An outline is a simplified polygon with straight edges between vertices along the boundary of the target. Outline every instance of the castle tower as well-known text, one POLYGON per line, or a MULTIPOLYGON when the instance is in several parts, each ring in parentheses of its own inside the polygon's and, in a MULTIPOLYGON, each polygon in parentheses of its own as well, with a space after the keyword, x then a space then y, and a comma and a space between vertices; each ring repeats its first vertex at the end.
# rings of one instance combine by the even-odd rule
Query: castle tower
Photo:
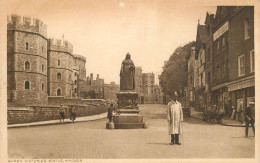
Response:
POLYGON ((8 16, 7 29, 7 79, 8 105, 15 105, 20 106, 40 104, 47 104, 47 37, 47 26, 38 19, 32 19, 29 17, 21 17, 16 15, 8 16))
POLYGON ((152 73, 143 73, 142 76, 142 84, 143 92, 145 99, 145 103, 154 103, 154 74, 152 73))
POLYGON ((73 95, 73 87, 75 84, 72 77, 74 75, 73 72, 73 46, 67 41, 63 41, 59 39, 49 39, 48 42, 48 95, 51 96, 57 96, 72 97, 73 95))
POLYGON ((74 90, 73 95, 76 96, 80 96, 80 90, 83 90, 85 86, 86 82, 86 70, 85 66, 86 62, 86 58, 80 55, 78 55, 74 54, 73 63, 73 75, 74 73, 73 78, 74 83, 73 90, 74 90))

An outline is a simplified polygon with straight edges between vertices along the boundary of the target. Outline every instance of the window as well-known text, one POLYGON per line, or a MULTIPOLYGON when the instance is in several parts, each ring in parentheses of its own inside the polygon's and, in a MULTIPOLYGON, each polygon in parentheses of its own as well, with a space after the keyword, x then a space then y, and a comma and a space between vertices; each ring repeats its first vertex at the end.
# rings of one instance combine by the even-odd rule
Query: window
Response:
POLYGON ((44 51, 44 47, 42 47, 42 54, 44 51))
POLYGON ((211 80, 210 72, 208 72, 208 83, 212 82, 211 81, 210 78, 211 80))
POLYGON ((61 78, 61 74, 59 73, 57 73, 57 78, 60 82, 61 78))
POLYGON ((77 85, 77 80, 76 81, 75 79, 74 84, 77 85))
POLYGON ((254 50, 251 50, 250 53, 250 72, 254 72, 255 68, 255 57, 254 50))
POLYGON ((27 60, 25 63, 25 70, 30 70, 30 64, 27 60))
POLYGON ((42 83, 42 91, 44 91, 44 83, 42 83))
POLYGON ((29 81, 25 81, 25 89, 29 90, 30 88, 30 82, 29 81))
POLYGON ((42 63, 42 72, 44 72, 44 65, 42 63))
POLYGON ((26 43, 26 50, 30 49, 29 48, 29 45, 27 41, 26 43))
POLYGON ((194 83, 193 82, 193 76, 190 76, 190 84, 194 83))
POLYGON ((249 17, 245 18, 245 40, 249 38, 250 38, 250 31, 249 18, 247 18, 249 17))
POLYGON ((58 60, 58 66, 60 66, 60 60, 58 60))
POLYGON ((74 76, 77 76, 77 73, 74 73, 74 76))
POLYGON ((77 88, 75 88, 74 91, 74 93, 77 93, 77 88))
POLYGON ((246 56, 242 55, 238 57, 238 76, 243 76, 245 73, 245 57, 246 56))
POLYGON ((61 89, 59 87, 57 90, 57 96, 61 96, 61 89))

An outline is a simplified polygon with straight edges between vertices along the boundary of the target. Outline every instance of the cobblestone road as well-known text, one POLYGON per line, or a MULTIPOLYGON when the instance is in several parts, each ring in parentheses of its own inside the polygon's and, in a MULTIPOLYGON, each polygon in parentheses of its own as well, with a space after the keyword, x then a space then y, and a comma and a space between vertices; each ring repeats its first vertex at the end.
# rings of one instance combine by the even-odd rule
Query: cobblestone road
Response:
POLYGON ((80 158, 84 159, 99 158, 101 159, 106 158, 134 158, 138 159, 147 158, 250 158, 254 157, 255 139, 250 128, 250 138, 244 138, 244 128, 238 127, 230 127, 213 124, 209 124, 197 119, 189 118, 184 118, 183 129, 183 134, 180 138, 181 146, 176 145, 172 146, 169 145, 170 138, 167 131, 167 124, 165 119, 166 115, 166 106, 160 105, 140 105, 141 112, 144 116, 144 120, 149 122, 149 129, 137 129, 105 130, 106 119, 87 122, 59 125, 24 128, 20 128, 8 129, 8 150, 9 158, 80 158))

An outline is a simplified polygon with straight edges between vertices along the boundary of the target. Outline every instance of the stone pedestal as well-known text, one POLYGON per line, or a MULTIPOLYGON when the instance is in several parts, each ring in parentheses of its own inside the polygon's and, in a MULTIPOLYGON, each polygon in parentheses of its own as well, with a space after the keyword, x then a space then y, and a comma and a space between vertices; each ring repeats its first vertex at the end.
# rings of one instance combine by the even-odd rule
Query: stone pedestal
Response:
POLYGON ((113 122, 110 122, 106 123, 106 129, 114 129, 114 123, 113 122))
POLYGON ((118 103, 118 107, 116 113, 117 114, 113 116, 113 121, 115 129, 127 129, 144 128, 143 116, 139 114, 140 111, 138 107, 138 94, 137 92, 129 91, 119 91, 121 92, 117 93, 118 103))

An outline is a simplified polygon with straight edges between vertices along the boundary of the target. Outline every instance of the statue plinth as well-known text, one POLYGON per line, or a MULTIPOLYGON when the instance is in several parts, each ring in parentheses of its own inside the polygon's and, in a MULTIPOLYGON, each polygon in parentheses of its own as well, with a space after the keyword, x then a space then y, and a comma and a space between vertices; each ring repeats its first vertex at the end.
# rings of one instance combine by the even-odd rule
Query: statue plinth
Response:
POLYGON ((138 107, 138 93, 130 90, 123 90, 117 93, 118 103, 118 107, 116 113, 113 117, 113 122, 116 130, 117 129, 123 129, 140 128, 144 128, 143 116, 139 114, 140 112, 139 108, 138 107))

